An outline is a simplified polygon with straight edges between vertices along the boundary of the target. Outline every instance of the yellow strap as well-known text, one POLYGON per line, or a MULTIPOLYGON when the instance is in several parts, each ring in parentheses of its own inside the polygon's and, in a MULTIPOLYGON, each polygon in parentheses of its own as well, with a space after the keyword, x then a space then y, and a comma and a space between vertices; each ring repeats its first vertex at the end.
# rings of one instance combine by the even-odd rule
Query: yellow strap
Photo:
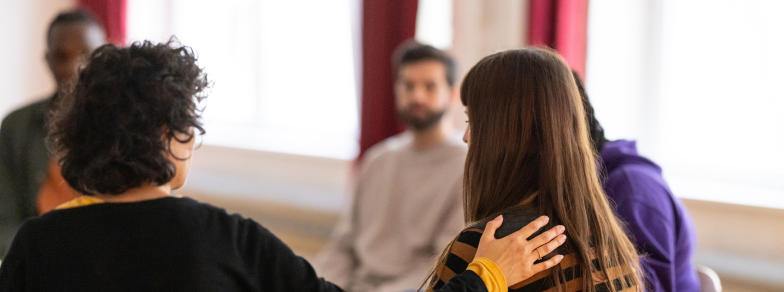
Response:
POLYGON ((104 203, 104 201, 98 198, 89 196, 81 196, 62 204, 56 207, 55 209, 65 209, 78 207, 90 205, 95 204, 104 203))
POLYGON ((498 266, 490 259, 482 257, 476 257, 469 265, 467 269, 476 273, 483 281, 487 287, 488 292, 508 292, 508 286, 505 278, 498 266))

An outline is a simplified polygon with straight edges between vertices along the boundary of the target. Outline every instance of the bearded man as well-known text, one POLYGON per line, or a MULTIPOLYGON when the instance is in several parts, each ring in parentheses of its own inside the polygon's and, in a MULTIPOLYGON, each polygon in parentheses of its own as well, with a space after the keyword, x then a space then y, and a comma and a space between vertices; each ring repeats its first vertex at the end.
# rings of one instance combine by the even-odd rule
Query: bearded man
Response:
POLYGON ((363 158, 351 210, 338 225, 326 249, 317 260, 318 273, 347 291, 405 291, 418 289, 429 271, 432 258, 448 244, 464 225, 462 201, 462 177, 467 148, 458 135, 454 135, 448 113, 450 107, 457 100, 458 92, 455 83, 455 61, 447 53, 430 46, 409 42, 402 45, 396 50, 394 64, 397 72, 395 90, 397 112, 407 128, 405 132, 387 139, 371 147, 363 158))

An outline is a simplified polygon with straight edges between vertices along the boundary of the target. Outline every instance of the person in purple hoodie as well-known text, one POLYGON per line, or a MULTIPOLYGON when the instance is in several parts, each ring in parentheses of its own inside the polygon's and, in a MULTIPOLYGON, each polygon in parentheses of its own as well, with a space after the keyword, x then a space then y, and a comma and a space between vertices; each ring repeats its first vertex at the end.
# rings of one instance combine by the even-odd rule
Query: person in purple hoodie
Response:
POLYGON ((575 78, 583 101, 592 142, 600 156, 599 163, 603 187, 610 200, 614 205, 619 218, 626 223, 627 234, 641 255, 641 265, 645 273, 646 290, 655 292, 664 291, 699 291, 699 281, 695 267, 692 262, 692 256, 696 246, 696 236, 695 227, 688 211, 679 199, 675 197, 663 177, 661 167, 652 161, 638 154, 635 141, 622 140, 610 141, 605 138, 603 129, 594 115, 594 111, 579 77, 575 73, 575 78))

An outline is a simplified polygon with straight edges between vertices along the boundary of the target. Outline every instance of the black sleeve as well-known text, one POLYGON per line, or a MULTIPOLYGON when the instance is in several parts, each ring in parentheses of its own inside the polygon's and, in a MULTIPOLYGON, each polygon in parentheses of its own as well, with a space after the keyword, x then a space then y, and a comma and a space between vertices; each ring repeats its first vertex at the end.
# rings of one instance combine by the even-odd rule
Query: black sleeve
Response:
POLYGON ((335 285, 318 277, 310 264, 304 259, 294 254, 292 250, 273 234, 257 223, 251 220, 246 219, 241 221, 246 237, 240 245, 249 267, 260 275, 259 284, 262 291, 322 292, 342 292, 343 290, 335 285))
POLYGON ((434 291, 441 292, 486 292, 488 291, 486 286, 482 279, 475 273, 472 271, 468 270, 459 274, 454 277, 440 289, 434 291))
MULTIPOLYGON (((245 229, 245 235, 239 246, 245 255, 246 259, 255 259, 247 265, 256 268, 260 276, 260 285, 263 291, 324 292, 344 292, 341 288, 318 277, 310 264, 304 259, 294 254, 292 250, 268 230, 252 220, 245 219, 241 221, 241 229, 245 229)), ((487 287, 481 278, 473 271, 465 270, 454 277, 436 292, 488 292, 487 287)))

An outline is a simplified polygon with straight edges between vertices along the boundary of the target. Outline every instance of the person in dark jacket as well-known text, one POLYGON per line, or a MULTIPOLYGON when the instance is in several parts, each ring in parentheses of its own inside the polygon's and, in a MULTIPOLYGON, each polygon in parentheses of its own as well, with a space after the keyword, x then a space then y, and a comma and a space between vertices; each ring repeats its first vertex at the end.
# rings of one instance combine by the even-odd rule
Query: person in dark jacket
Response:
MULTIPOLYGON (((65 181, 82 196, 59 206, 54 211, 26 221, 19 230, 7 256, 0 267, 0 291, 343 291, 338 287, 318 277, 309 263, 296 255, 274 235, 254 221, 230 214, 222 209, 190 199, 171 196, 170 192, 183 186, 187 177, 196 136, 204 133, 200 119, 199 103, 206 97, 202 92, 210 84, 190 48, 179 46, 172 42, 156 45, 145 41, 123 49, 110 45, 101 46, 91 56, 89 63, 79 74, 79 80, 72 92, 59 99, 49 120, 49 135, 65 181)), ((564 240, 554 240, 564 229, 558 226, 530 240, 525 240, 548 223, 545 217, 502 239, 484 236, 471 266, 455 277, 440 291, 506 291, 507 283, 523 280, 558 263, 560 256, 533 265, 539 254, 553 252, 564 240)), ((488 224, 490 230, 501 225, 502 217, 488 224)))
MULTIPOLYGON (((45 114, 50 103, 57 94, 16 110, 4 118, 0 127, 0 259, 4 256, 15 234, 25 219, 48 212, 58 205, 77 196, 75 192, 63 182, 58 164, 51 159, 45 145, 45 114)), ((56 82, 58 92, 76 76, 77 70, 89 53, 106 42, 104 30, 90 14, 80 9, 61 13, 50 23, 46 37, 47 50, 45 54, 45 59, 56 82)))
POLYGON ((694 292, 699 291, 699 280, 692 259, 693 253, 696 248, 696 230, 690 214, 681 201, 675 197, 663 177, 661 168, 651 160, 638 154, 635 141, 622 140, 610 141, 605 138, 604 130, 594 114, 594 110, 578 75, 573 73, 586 111, 591 139, 600 159, 598 163, 602 169, 602 185, 609 199, 613 201, 617 214, 621 220, 625 222, 629 238, 641 254, 645 255, 641 260, 641 266, 645 273, 648 291, 655 292, 671 292, 675 291, 694 292))

